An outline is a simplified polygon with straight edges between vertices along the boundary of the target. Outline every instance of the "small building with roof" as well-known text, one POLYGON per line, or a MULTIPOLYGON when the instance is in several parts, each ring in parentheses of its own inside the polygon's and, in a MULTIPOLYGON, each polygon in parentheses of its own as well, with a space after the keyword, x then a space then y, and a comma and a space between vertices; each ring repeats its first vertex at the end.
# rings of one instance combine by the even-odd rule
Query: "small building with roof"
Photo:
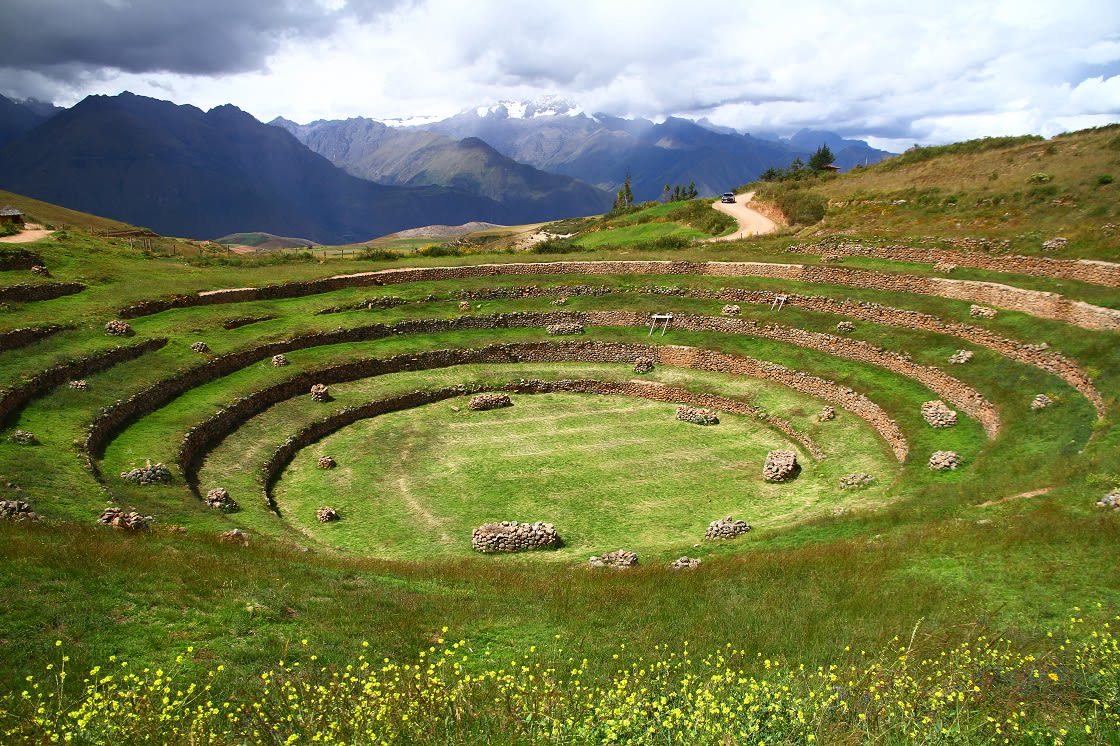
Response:
POLYGON ((10 206, 4 206, 0 208, 0 225, 5 225, 9 224, 21 226, 24 224, 24 214, 19 210, 10 206))

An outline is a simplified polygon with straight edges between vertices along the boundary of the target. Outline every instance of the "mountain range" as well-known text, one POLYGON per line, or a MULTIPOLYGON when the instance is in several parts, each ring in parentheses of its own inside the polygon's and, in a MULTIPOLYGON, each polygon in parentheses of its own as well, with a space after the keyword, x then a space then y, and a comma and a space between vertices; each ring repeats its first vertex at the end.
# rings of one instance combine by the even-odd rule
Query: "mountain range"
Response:
POLYGON ((246 230, 302 237, 321 243, 355 242, 417 226, 484 221, 511 225, 605 212, 626 176, 638 201, 659 198, 665 185, 694 183, 701 194, 714 194, 758 178, 769 167, 783 167, 828 143, 841 169, 877 161, 891 154, 831 133, 805 130, 788 139, 752 136, 705 122, 672 117, 660 122, 587 113, 559 99, 533 103, 508 102, 470 110, 440 121, 417 124, 380 122, 364 118, 298 124, 280 117, 267 125, 229 104, 207 111, 123 92, 117 96, 90 96, 67 110, 36 102, 16 102, 0 97, 0 188, 141 225, 168 235, 207 238, 246 230))

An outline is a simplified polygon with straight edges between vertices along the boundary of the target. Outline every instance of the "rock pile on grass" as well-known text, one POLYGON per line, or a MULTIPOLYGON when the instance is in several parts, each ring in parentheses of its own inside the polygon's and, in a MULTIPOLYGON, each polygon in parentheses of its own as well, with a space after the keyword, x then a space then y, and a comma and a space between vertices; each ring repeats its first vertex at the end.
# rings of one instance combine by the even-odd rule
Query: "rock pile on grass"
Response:
POLYGON ((172 475, 168 467, 161 463, 152 464, 149 460, 143 467, 137 467, 120 474, 120 478, 125 481, 143 485, 152 484, 166 484, 172 482, 172 475))
POLYGON ((1069 240, 1063 237, 1055 237, 1042 242, 1042 249, 1045 251, 1053 251, 1065 249, 1068 246, 1069 240))
POLYGON ((933 265, 934 271, 947 274, 951 273, 957 269, 957 265, 945 260, 940 260, 933 265))
POLYGON ((995 317, 997 313, 996 309, 980 306, 974 304, 970 306, 969 316, 975 318, 990 319, 995 317))
POLYGON ((340 515, 337 510, 332 507, 324 506, 317 509, 316 513, 316 517, 319 522, 324 523, 332 522, 340 520, 340 515))
POLYGON ((127 512, 117 507, 110 507, 105 509, 97 520, 97 525, 106 525, 118 529, 136 531, 142 531, 148 529, 154 520, 153 516, 144 516, 134 510, 127 512))
POLYGON ((973 358, 974 354, 972 351, 966 350, 957 350, 949 359, 950 364, 963 364, 969 362, 973 358))
POLYGON ((74 390, 78 390, 83 391, 88 390, 88 384, 86 380, 83 379, 71 380, 68 385, 69 389, 74 390))
POLYGON ((726 540, 735 538, 751 531, 751 526, 742 520, 737 520, 730 516, 711 522, 706 530, 705 535, 705 540, 726 540))
POLYGON ((0 519, 19 521, 36 521, 40 518, 36 513, 32 511, 30 504, 21 500, 6 500, 0 500, 0 519))
POLYGON ((824 406, 818 414, 818 421, 823 422, 832 420, 836 417, 835 410, 832 406, 824 406))
POLYGON ((198 341, 191 344, 190 349, 197 353, 206 353, 210 351, 210 349, 206 342, 198 341))
POLYGON ((950 451, 935 451, 931 456, 928 463, 928 468, 932 470, 954 470, 960 465, 961 461, 957 453, 950 451))
POLYGON ((643 374, 651 372, 654 368, 654 362, 650 357, 640 356, 636 358, 633 369, 636 374, 643 374))
POLYGON ((739 316, 741 313, 741 309, 739 305, 731 304, 727 305, 724 305, 721 312, 725 316, 739 316))
POLYGON ((132 336, 134 332, 131 326, 125 321, 117 319, 112 319, 105 324, 105 334, 112 336, 132 336))
POLYGON ((624 569, 638 565, 638 557, 636 553, 625 549, 619 549, 599 556, 592 556, 589 560, 589 566, 593 568, 607 567, 624 569))
POLYGON ((473 396, 469 401, 468 408, 473 411, 482 411, 512 406, 512 401, 508 394, 493 392, 495 393, 484 393, 473 396))
POLYGON ((522 523, 515 521, 502 521, 481 525, 472 532, 471 544, 475 551, 483 553, 516 552, 559 547, 561 540, 553 524, 544 522, 522 523))
POLYGON ((574 322, 565 322, 546 326, 547 334, 556 336, 575 335, 580 335, 584 334, 585 330, 582 324, 574 322))
POLYGON ((941 400, 925 401, 921 407, 921 413, 926 422, 933 427, 938 428, 944 428, 954 426, 957 422, 957 413, 947 407, 947 405, 941 400))
POLYGON ((337 465, 336 461, 329 455, 319 457, 317 464, 319 469, 334 469, 337 465))
POLYGON ((238 542, 244 545, 248 545, 249 541, 249 536, 247 532, 239 528, 235 528, 219 534, 219 541, 226 543, 238 542))
POLYGON ((1053 405, 1053 400, 1045 394, 1039 394, 1034 397, 1030 406, 1033 411, 1038 411, 1053 405))
POLYGON ((800 470, 795 452, 788 450, 773 450, 768 453, 764 464, 763 475, 764 480, 770 482, 781 482, 795 477, 800 470))
POLYGON ((272 366, 277 367, 282 367, 288 365, 288 361, 285 355, 281 354, 273 355, 271 362, 272 366))
POLYGON ((471 305, 468 301, 464 300, 458 303, 458 310, 463 312, 471 310, 471 305))
POLYGON ((698 568, 701 564, 702 560, 698 558, 691 558, 687 556, 682 556, 670 564, 670 570, 686 570, 698 568))
POLYGON ((837 332, 842 333, 849 333, 854 332, 855 326, 853 322, 844 320, 837 323, 836 328, 837 332))
POLYGON ((873 483, 874 478, 871 474, 865 473, 851 473, 840 478, 840 485, 842 489, 858 489, 868 487, 873 483))
POLYGON ((20 445, 35 445, 39 442, 33 433, 19 429, 15 429, 9 437, 11 441, 20 445))
POLYGON ((51 277, 51 274, 46 266, 40 265, 35 265, 30 268, 31 273, 41 277, 47 278, 51 277))
POLYGON ((718 413, 712 410, 692 407, 684 405, 679 405, 676 410, 676 418, 681 421, 699 425, 714 425, 719 424, 719 420, 718 413))
POLYGON ((313 401, 320 402, 326 402, 330 400, 329 387, 325 384, 318 383, 312 385, 310 389, 310 395, 313 401))
POLYGON ((224 487, 217 487, 208 491, 206 496, 206 500, 208 507, 226 513, 230 513, 237 512, 240 508, 238 504, 224 487))
POLYGON ((1096 503, 1098 507, 1113 510, 1120 510, 1120 489, 1114 489, 1108 493, 1100 500, 1096 503))

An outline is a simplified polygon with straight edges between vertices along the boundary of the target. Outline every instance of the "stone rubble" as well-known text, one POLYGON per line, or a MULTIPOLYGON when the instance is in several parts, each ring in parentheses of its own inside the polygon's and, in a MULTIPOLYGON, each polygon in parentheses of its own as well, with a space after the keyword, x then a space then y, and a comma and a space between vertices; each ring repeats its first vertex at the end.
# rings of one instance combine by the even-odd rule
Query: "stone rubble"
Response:
POLYGON ((1065 249, 1068 246, 1069 240, 1063 237, 1055 237, 1042 242, 1042 249, 1045 251, 1053 251, 1065 249))
POLYGON ((972 304, 970 307, 969 316, 975 318, 991 319, 997 315, 997 310, 992 308, 972 304))
POLYGON ((818 414, 818 421, 821 422, 829 421, 835 419, 836 414, 834 407, 825 405, 818 414))
POLYGON ((851 473, 840 478, 840 485, 841 489, 858 489, 871 486, 875 478, 870 474, 866 473, 851 473))
POLYGON ((236 501, 230 496, 228 491, 223 487, 217 487, 210 490, 205 497, 208 507, 226 513, 231 513, 239 511, 240 507, 236 501))
POLYGON ((933 265, 934 271, 947 274, 951 273, 957 269, 957 265, 944 260, 940 260, 933 265))
POLYGON ((316 517, 319 522, 324 523, 332 522, 340 520, 340 515, 337 510, 332 507, 324 506, 317 509, 316 513, 316 517))
POLYGON ((281 354, 277 354, 272 357, 271 363, 273 367, 282 367, 288 365, 288 361, 285 355, 281 354))
POLYGON ((589 566, 593 568, 608 567, 624 569, 638 565, 638 557, 636 553, 625 549, 619 549, 599 556, 592 556, 589 560, 589 566))
POLYGON ((458 303, 458 310, 462 312, 471 311, 471 305, 467 300, 463 300, 458 303))
POLYGON ((849 333, 854 332, 855 326, 853 322, 845 320, 837 323, 836 328, 837 332, 842 333, 849 333))
POLYGON ((336 467, 337 465, 336 461, 329 455, 319 457, 317 464, 319 469, 331 469, 336 467))
POLYGON ((127 512, 117 507, 110 507, 105 509, 96 521, 97 525, 106 525, 115 528, 136 531, 147 530, 155 519, 151 516, 144 516, 134 510, 127 512))
POLYGON ((30 504, 21 500, 6 500, 0 500, 0 519, 5 519, 19 521, 37 521, 40 517, 31 510, 30 504))
POLYGON ((191 344, 190 347, 191 350, 197 353, 206 353, 210 351, 210 349, 206 342, 198 341, 191 344))
POLYGON ((1114 489, 1108 493, 1100 500, 1095 504, 1099 507, 1114 510, 1120 510, 1120 489, 1114 489))
POLYGON ((975 354, 971 351, 962 349, 956 351, 949 359, 950 364, 964 364, 972 360, 975 354))
POLYGON ((681 405, 676 408, 676 419, 681 421, 699 425, 714 425, 719 424, 719 420, 718 413, 709 409, 696 408, 685 405, 681 405))
POLYGON ((168 467, 161 463, 152 464, 149 459, 143 467, 137 467, 120 474, 120 478, 125 481, 143 485, 150 484, 166 484, 172 482, 172 475, 168 467))
POLYGON ((723 306, 721 313, 725 316, 739 316, 741 313, 741 309, 739 305, 732 304, 728 304, 723 306))
POLYGON ((242 544, 247 546, 249 542, 249 536, 247 532, 239 528, 235 528, 219 534, 219 540, 224 543, 240 542, 242 544))
POLYGON ((702 564, 702 560, 698 558, 691 558, 687 556, 682 556, 670 564, 670 570, 688 570, 697 568, 702 564))
POLYGON ((750 531, 752 527, 743 520, 737 520, 730 516, 714 521, 710 523, 705 533, 705 540, 722 540, 733 539, 750 531))
POLYGON ((1038 411, 1053 405, 1053 400, 1045 394, 1039 394, 1034 397, 1031 403, 1030 407, 1032 411, 1038 411))
POLYGON ((105 324, 105 334, 112 336, 131 336, 135 333, 132 328, 127 322, 117 319, 112 319, 105 324))
POLYGON ((473 411, 483 411, 512 406, 512 400, 508 394, 500 393, 483 393, 474 396, 469 400, 468 408, 473 411))
POLYGON ((651 372, 654 368, 654 362, 651 358, 644 356, 640 356, 635 359, 633 371, 638 374, 643 374, 651 372))
POLYGON ((952 451, 935 451, 931 456, 928 463, 928 468, 932 470, 947 470, 956 469, 961 463, 959 455, 952 451))
POLYGON ((544 522, 522 523, 515 521, 503 521, 484 524, 473 530, 471 539, 472 549, 482 553, 517 552, 545 548, 554 548, 560 546, 561 540, 553 524, 544 522))
POLYGON ((33 433, 19 429, 15 429, 10 436, 10 440, 15 443, 22 445, 36 445, 39 441, 33 433))
POLYGON ((957 424, 957 412, 951 410, 942 400, 931 400, 923 403, 921 407, 922 416, 929 425, 935 428, 944 428, 953 426, 957 424))
POLYGON ((562 306, 567 304, 568 300, 567 296, 561 296, 551 301, 551 305, 558 306, 562 306))
POLYGON ((326 384, 316 383, 311 386, 310 391, 310 395, 313 401, 320 402, 326 402, 330 400, 329 388, 326 384))
POLYGON ((555 336, 576 335, 580 335, 584 334, 585 330, 582 324, 574 322, 565 322, 562 323, 547 325, 546 330, 547 334, 555 336))
POLYGON ((33 265, 30 269, 31 273, 41 277, 49 278, 51 275, 47 267, 40 265, 33 265))
POLYGON ((796 476, 800 469, 797 461, 795 452, 788 450, 773 450, 768 453, 764 464, 763 475, 764 480, 770 482, 781 482, 796 476))
POLYGON ((79 390, 83 391, 88 390, 88 384, 86 380, 83 379, 71 380, 68 385, 69 389, 74 390, 79 390))

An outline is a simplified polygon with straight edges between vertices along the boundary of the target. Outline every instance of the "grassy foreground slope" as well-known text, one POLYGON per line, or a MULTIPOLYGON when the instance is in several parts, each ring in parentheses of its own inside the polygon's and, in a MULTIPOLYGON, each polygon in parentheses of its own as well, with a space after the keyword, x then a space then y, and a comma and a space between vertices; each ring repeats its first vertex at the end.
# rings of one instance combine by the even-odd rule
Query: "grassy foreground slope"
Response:
MULTIPOLYGON (((23 249, 37 253, 52 276, 0 269, 0 289, 79 281, 84 291, 44 300, 8 299, 0 310, 0 332, 56 324, 63 330, 0 351, 0 396, 6 400, 44 371, 123 345, 167 339, 161 348, 80 376, 87 387, 70 387, 68 375, 10 411, 0 444, 0 498, 29 502, 41 521, 0 521, 0 741, 284 743, 303 741, 457 743, 1115 743, 1120 737, 1119 514, 1095 503, 1120 484, 1120 344, 1116 334, 1000 308, 993 319, 974 319, 965 299, 757 277, 553 273, 429 280, 175 309, 128 319, 135 337, 107 337, 103 325, 132 302, 224 288, 257 287, 395 267, 556 259, 526 252, 371 261, 292 254, 242 258, 161 237, 144 246, 91 234, 69 220, 67 230, 23 249), (367 341, 289 349, 285 367, 273 367, 270 354, 184 391, 120 428, 89 469, 81 444, 101 409, 220 357, 307 334, 426 320, 487 319, 518 313, 621 311, 719 318, 725 292, 799 293, 916 311, 1028 345, 1044 342, 1081 368, 1102 398, 1104 413, 1056 375, 956 336, 861 320, 845 335, 945 372, 981 393, 1000 415, 998 436, 962 413, 955 428, 931 429, 919 410, 935 393, 899 372, 743 331, 683 331, 650 336, 645 326, 588 326, 577 342, 689 346, 781 365, 863 392, 892 418, 907 438, 911 455, 900 465, 880 435, 842 407, 831 422, 817 419, 824 401, 772 382, 665 365, 638 375, 629 363, 512 361, 399 372, 331 383, 331 402, 311 402, 304 388, 253 415, 208 451, 198 473, 201 494, 220 483, 241 505, 235 514, 207 509, 176 462, 182 437, 200 422, 272 385, 348 362, 508 344, 556 343, 541 327, 403 331, 367 341), (618 396, 514 395, 514 407, 471 418, 459 398, 360 421, 302 449, 279 477, 276 515, 263 500, 258 468, 274 449, 302 427, 365 402, 438 387, 577 377, 664 384, 756 405, 814 438, 827 454, 785 485, 762 484, 760 459, 769 448, 793 445, 776 431, 735 415, 708 429, 675 422, 671 405, 618 396), (469 529, 487 519, 554 520, 571 546, 545 555, 481 556, 469 551, 469 529), (134 534, 93 525, 108 503, 156 517, 152 529, 134 534), (756 528, 733 542, 704 542, 702 528, 731 510, 756 528), (642 564, 627 571, 590 571, 587 554, 637 547, 642 564), (170 485, 129 485, 117 475, 150 459, 171 466, 170 485), (934 473, 925 463, 935 449, 960 453, 959 469, 934 473), (865 470, 876 478, 867 490, 842 490, 838 477, 865 470), (336 502, 344 518, 327 526, 314 520, 314 509, 336 502), (668 562, 684 554, 704 560, 695 571, 671 571, 668 562), (248 543, 219 539, 232 527, 248 530, 248 543), (340 463, 333 471, 314 468, 326 452, 340 463), (33 433, 38 445, 16 443, 15 430, 33 433), (961 349, 974 353, 966 365, 947 362, 961 349), (1054 404, 1032 411, 1037 393, 1054 404)), ((731 243, 585 249, 578 261, 648 259, 822 263, 799 243, 845 241, 1042 253, 1041 240, 1065 234, 1070 243, 1048 256, 1120 261, 1112 185, 1083 174, 1120 172, 1115 128, 1038 141, 958 147, 803 185, 832 201, 822 223, 780 235, 731 243), (987 219, 991 190, 1006 194, 1000 215, 987 219), (1042 203, 1028 191, 1047 184, 1059 189, 1042 203)), ((1053 292, 1108 308, 1120 307, 1116 287, 1007 272, 960 270, 952 275, 1053 292)), ((845 314, 743 301, 738 319, 833 335, 845 314)), ((934 275, 931 265, 859 257, 842 263, 890 275, 934 275)))

